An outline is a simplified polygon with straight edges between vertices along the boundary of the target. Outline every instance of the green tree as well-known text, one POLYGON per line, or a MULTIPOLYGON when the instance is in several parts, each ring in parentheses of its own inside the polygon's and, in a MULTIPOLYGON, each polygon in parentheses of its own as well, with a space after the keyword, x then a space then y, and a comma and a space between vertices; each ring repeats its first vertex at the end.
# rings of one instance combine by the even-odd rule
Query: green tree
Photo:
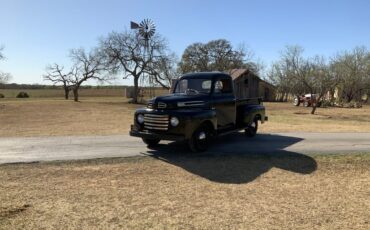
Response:
POLYGON ((205 44, 201 43, 194 43, 188 46, 185 50, 182 56, 181 60, 179 64, 179 71, 182 73, 194 72, 215 71, 220 71, 224 72, 231 69, 240 68, 248 68, 256 72, 258 71, 258 65, 250 61, 252 54, 247 52, 243 46, 236 48, 233 47, 230 42, 224 39, 220 39, 216 40, 212 40, 205 44))

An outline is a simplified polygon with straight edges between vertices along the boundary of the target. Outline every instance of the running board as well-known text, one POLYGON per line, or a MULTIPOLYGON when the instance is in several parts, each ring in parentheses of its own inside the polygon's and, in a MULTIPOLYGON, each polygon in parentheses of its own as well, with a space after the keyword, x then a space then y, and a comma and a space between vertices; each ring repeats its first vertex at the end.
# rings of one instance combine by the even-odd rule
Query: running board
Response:
POLYGON ((222 132, 218 132, 217 135, 218 136, 222 136, 230 134, 236 132, 246 129, 248 126, 242 126, 244 127, 239 127, 234 129, 222 132))

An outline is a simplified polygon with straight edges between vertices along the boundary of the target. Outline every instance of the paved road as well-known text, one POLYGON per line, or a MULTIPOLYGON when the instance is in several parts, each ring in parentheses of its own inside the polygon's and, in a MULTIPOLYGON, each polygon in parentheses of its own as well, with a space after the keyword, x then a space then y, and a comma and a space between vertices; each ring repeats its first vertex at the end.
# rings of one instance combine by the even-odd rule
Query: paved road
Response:
MULTIPOLYGON (((188 152, 184 143, 174 143, 164 142, 155 149, 147 149, 140 139, 131 137, 127 135, 116 135, 114 136, 101 136, 55 137, 6 138, 0 138, 0 164, 4 163, 27 162, 60 160, 87 159, 114 157, 124 157, 168 153, 184 153, 188 152)), ((306 154, 313 153, 343 153, 370 152, 370 133, 282 133, 260 134, 254 138, 247 138, 242 133, 237 133, 214 140, 210 149, 206 154, 256 154, 263 153, 286 152, 306 154)))

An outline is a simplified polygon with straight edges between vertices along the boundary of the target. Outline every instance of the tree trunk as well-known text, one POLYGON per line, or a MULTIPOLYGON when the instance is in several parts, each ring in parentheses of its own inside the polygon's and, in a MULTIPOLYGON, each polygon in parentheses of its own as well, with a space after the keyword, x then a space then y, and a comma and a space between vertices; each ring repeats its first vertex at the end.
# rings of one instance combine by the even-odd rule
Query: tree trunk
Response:
POLYGON ((69 98, 69 95, 70 89, 66 87, 64 89, 65 96, 64 94, 66 100, 70 99, 69 98))
POLYGON ((278 98, 279 102, 283 102, 284 94, 282 91, 280 95, 279 96, 279 100, 278 98))
POLYGON ((314 103, 312 106, 311 114, 313 115, 313 113, 314 115, 317 107, 317 103, 314 103))
POLYGON ((333 89, 331 90, 329 90, 329 95, 331 104, 332 103, 336 102, 335 101, 334 94, 335 96, 335 90, 333 89))
POLYGON ((133 103, 137 104, 138 102, 139 87, 138 83, 139 79, 139 77, 135 77, 134 75, 134 90, 133 99, 133 103))
POLYGON ((288 95, 290 94, 286 93, 285 95, 284 102, 287 102, 288 100, 288 95))
POLYGON ((321 100, 321 99, 323 96, 324 95, 320 95, 316 100, 316 102, 312 104, 312 108, 311 113, 312 115, 315 114, 316 109, 318 104, 321 100))
POLYGON ((78 92, 78 87, 74 87, 73 89, 74 101, 77 102, 78 102, 79 97, 78 92))

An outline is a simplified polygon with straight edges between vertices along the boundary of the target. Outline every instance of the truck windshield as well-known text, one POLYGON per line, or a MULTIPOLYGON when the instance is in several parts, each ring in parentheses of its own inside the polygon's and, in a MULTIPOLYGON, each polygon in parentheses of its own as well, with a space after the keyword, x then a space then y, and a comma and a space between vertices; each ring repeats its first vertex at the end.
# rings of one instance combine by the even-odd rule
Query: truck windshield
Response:
POLYGON ((188 79, 184 78, 186 79, 181 79, 177 84, 175 90, 174 88, 174 93, 176 94, 180 93, 187 94, 208 94, 211 92, 211 88, 212 82, 210 79, 203 79, 199 78, 193 79, 188 79))

